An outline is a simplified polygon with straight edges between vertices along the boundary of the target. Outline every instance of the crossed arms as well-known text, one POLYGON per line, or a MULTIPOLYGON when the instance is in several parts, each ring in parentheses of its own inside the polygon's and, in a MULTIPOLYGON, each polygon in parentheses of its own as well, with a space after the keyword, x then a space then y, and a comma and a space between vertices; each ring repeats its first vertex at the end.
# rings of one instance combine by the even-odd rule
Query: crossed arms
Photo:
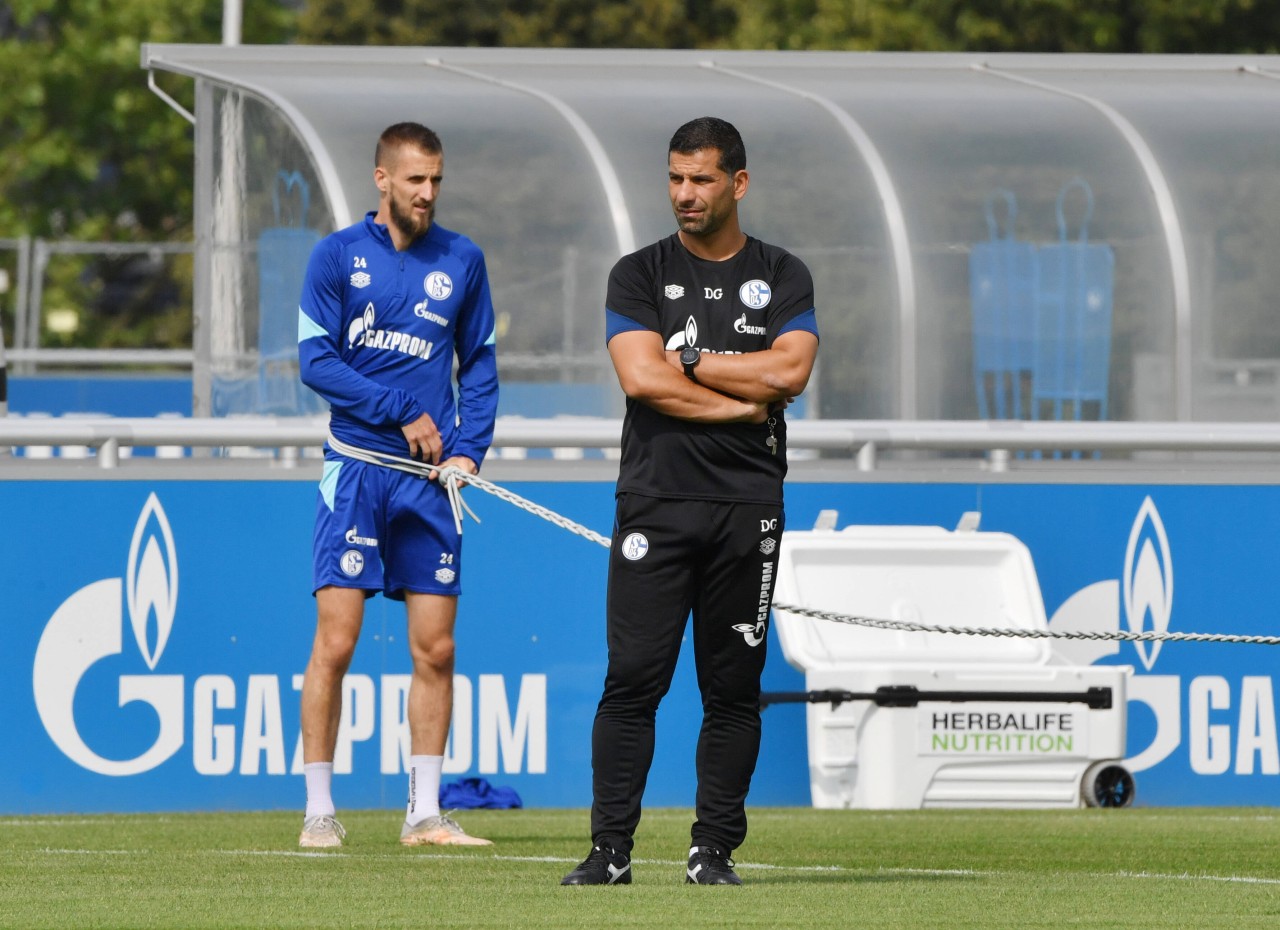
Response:
POLYGON ((607 346, 624 394, 662 413, 683 420, 707 423, 764 422, 770 411, 783 407, 805 389, 815 361, 818 344, 816 335, 797 329, 780 335, 768 350, 732 355, 704 353, 696 369, 697 383, 685 376, 676 352, 665 350, 659 333, 646 330, 633 330, 615 334, 607 346))

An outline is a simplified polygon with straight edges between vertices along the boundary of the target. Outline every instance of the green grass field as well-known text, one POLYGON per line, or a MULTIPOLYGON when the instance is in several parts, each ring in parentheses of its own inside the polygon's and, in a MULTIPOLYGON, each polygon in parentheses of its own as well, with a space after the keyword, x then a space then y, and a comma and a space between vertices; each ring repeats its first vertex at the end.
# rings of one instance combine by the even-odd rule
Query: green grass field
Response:
POLYGON ((557 882, 589 849, 587 812, 550 810, 461 812, 457 817, 469 831, 497 841, 490 849, 406 849, 398 846, 399 811, 339 812, 349 834, 343 850, 305 853, 294 846, 301 818, 296 812, 266 813, 0 817, 0 927, 11 928, 463 928, 822 928, 929 930, 1067 928, 1138 930, 1280 927, 1280 811, 1269 809, 1149 809, 1052 812, 958 811, 871 812, 773 808, 751 810, 751 837, 736 855, 744 885, 738 888, 683 885, 690 812, 670 809, 646 811, 635 851, 634 885, 563 889, 557 882))

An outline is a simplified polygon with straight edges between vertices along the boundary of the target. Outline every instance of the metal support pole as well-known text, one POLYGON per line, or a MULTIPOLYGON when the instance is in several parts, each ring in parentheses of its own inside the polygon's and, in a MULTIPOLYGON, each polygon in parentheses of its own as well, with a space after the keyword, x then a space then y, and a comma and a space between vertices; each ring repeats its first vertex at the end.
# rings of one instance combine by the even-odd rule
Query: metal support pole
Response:
MULTIPOLYGON (((34 240, 31 276, 25 325, 19 330, 15 348, 39 349, 43 298, 43 283, 50 256, 49 244, 44 240, 38 238, 34 240)), ((22 373, 28 374, 35 370, 35 361, 22 366, 22 373)))
MULTIPOLYGON (((7 385, 7 373, 3 324, 3 318, 0 316, 0 419, 8 416, 7 385)), ((0 444, 0 457, 7 456, 10 452, 9 447, 0 444)))
POLYGON ((223 0, 222 37, 222 46, 237 46, 241 44, 243 9, 242 0, 223 0))
POLYGON ((857 451, 856 460, 856 467, 859 472, 871 472, 876 469, 877 455, 877 450, 875 442, 869 441, 861 446, 857 451))
POLYGON ((561 350, 564 363, 561 368, 561 382, 570 382, 574 380, 574 373, 567 361, 574 356, 574 316, 577 306, 578 250, 571 245, 564 249, 562 259, 562 333, 561 350))
POLYGON ((24 326, 24 318, 29 299, 31 283, 31 272, 32 240, 30 236, 23 236, 18 239, 17 270, 17 283, 13 311, 14 324, 15 328, 13 347, 18 348, 23 345, 19 337, 19 327, 24 326))
POLYGON ((105 440, 99 448, 97 454, 99 467, 105 469, 118 468, 120 459, 120 444, 117 438, 112 437, 105 440))

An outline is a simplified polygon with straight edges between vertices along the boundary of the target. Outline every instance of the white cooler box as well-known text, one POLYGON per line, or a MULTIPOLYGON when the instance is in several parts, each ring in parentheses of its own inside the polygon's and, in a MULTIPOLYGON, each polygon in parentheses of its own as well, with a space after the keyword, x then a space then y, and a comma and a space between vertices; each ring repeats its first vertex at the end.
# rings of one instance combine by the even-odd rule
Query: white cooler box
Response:
POLYGON ((936 807, 1070 808, 1082 806, 1127 806, 1133 799, 1133 777, 1118 763, 1125 753, 1127 667, 1069 665, 1054 654, 1052 640, 884 630, 798 615, 776 608, 777 603, 856 616, 933 625, 1047 630, 1046 614, 1029 550, 1013 535, 964 529, 977 524, 976 515, 966 515, 957 531, 921 526, 850 526, 842 530, 789 531, 783 536, 775 595, 775 623, 786 660, 805 674, 807 694, 764 694, 763 704, 805 700, 812 800, 815 807, 880 809, 936 807), (813 694, 846 691, 849 699, 813 694))

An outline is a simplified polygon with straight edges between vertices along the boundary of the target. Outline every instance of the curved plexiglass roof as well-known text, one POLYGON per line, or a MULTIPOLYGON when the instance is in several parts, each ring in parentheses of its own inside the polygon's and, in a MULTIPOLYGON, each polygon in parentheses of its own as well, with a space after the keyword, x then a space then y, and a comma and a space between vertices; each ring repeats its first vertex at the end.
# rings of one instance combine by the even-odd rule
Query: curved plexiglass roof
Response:
POLYGON ((377 204, 371 176, 373 143, 383 127, 406 118, 425 122, 444 137, 447 173, 437 220, 474 238, 486 251, 498 311, 505 398, 550 404, 542 413, 618 413, 621 403, 603 347, 604 278, 616 257, 674 230, 665 188, 666 141, 682 121, 709 113, 735 122, 746 140, 752 185, 742 208, 745 229, 800 255, 814 272, 823 347, 805 415, 833 418, 971 419, 1013 413, 990 402, 998 384, 1021 395, 1020 416, 1225 420, 1271 419, 1280 414, 1280 332, 1271 303, 1280 286, 1280 90, 1280 59, 1274 57, 1082 56, 385 48, 144 46, 143 66, 197 79, 199 273, 196 313, 211 320, 196 354, 208 360, 215 381, 261 348, 254 327, 267 302, 253 247, 265 230, 294 222, 279 209, 281 171, 305 178, 311 201, 303 224, 320 234, 354 221, 377 204), (1096 384, 1064 405, 1044 396, 1096 369, 1096 384))

